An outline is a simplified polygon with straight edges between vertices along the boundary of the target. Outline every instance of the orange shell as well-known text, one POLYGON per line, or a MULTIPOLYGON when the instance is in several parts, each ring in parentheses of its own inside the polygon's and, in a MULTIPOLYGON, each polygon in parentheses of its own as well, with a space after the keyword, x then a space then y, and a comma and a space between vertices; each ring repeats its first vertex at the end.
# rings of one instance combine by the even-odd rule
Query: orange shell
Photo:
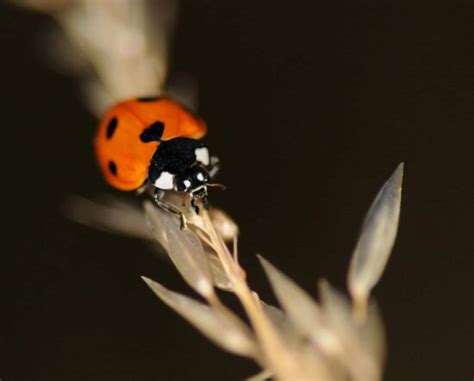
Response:
POLYGON ((168 98, 158 98, 154 100, 147 99, 142 101, 135 99, 124 101, 110 108, 103 117, 98 128, 95 139, 95 149, 97 161, 106 181, 115 188, 126 191, 134 190, 143 185, 148 176, 148 168, 152 157, 159 145, 156 141, 145 143, 141 141, 140 136, 147 127, 158 121, 164 123, 164 131, 161 140, 168 140, 178 137, 185 137, 198 139, 203 137, 208 129, 205 122, 174 101, 168 98), (109 124, 116 117, 115 127, 110 129, 109 124))

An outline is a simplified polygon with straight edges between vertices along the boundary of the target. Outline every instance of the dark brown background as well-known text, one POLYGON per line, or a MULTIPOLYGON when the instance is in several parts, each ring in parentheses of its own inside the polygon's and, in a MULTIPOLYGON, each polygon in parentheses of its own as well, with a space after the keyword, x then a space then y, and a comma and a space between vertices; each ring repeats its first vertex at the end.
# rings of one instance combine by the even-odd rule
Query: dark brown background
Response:
MULTIPOLYGON (((313 293, 316 279, 325 276, 341 289, 362 218, 376 192, 400 161, 407 162, 399 236, 387 269, 375 292, 386 322, 389 347, 386 380, 472 380, 472 208, 473 44, 474 7, 471 1, 344 1, 334 2, 184 1, 180 10, 173 54, 173 72, 190 72, 200 84, 200 111, 211 126, 207 141, 225 164, 220 179, 229 189, 212 195, 212 201, 235 217, 241 227, 241 255, 252 285, 267 301, 274 299, 254 256, 260 252, 313 293)), ((45 66, 38 33, 50 26, 49 18, 1 4, 0 8, 2 164, 2 319, 1 380, 239 380, 257 370, 251 362, 221 352, 155 298, 138 277, 145 274, 174 289, 189 292, 174 269, 137 241, 91 230, 68 221, 57 211, 62 198, 71 193, 89 196, 109 190, 98 174, 91 152, 91 137, 96 122, 82 104, 75 78, 57 73, 45 66)))

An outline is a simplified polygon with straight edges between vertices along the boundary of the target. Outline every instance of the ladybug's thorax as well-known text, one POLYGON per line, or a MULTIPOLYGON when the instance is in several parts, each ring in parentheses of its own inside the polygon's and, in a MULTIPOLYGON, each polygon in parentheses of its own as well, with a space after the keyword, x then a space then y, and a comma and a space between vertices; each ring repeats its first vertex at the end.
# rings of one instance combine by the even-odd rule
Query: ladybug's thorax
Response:
POLYGON ((210 162, 209 153, 207 147, 203 141, 198 139, 182 138, 177 138, 161 142, 152 158, 149 169, 148 182, 152 184, 157 188, 163 190, 175 190, 181 192, 193 193, 206 186, 210 178, 208 168, 210 162))

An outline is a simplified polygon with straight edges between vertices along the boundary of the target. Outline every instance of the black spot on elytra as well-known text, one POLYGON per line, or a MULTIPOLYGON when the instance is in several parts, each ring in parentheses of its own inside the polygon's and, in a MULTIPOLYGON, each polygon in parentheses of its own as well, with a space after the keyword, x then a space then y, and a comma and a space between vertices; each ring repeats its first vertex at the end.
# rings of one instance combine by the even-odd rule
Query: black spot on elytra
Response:
POLYGON ((164 123, 160 121, 156 121, 148 127, 141 133, 140 138, 142 142, 147 143, 153 141, 160 141, 164 131, 164 127, 165 127, 164 123))
POLYGON ((137 98, 137 101, 140 102, 154 102, 160 100, 160 97, 158 96, 143 96, 145 97, 141 97, 137 98))
POLYGON ((115 117, 113 117, 110 121, 107 127, 106 133, 107 139, 111 139, 117 127, 118 123, 118 119, 115 117))
POLYGON ((109 161, 109 169, 112 174, 116 176, 117 174, 117 167, 115 162, 113 161, 109 161))

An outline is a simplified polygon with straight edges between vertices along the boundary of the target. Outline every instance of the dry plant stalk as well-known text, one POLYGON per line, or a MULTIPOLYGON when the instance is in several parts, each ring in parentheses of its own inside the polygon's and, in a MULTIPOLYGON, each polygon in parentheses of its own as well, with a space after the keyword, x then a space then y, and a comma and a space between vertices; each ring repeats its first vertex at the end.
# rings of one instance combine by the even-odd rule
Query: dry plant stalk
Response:
MULTIPOLYGON (((143 278, 157 296, 216 344, 232 353, 252 358, 262 367, 265 376, 270 374, 280 380, 381 380, 385 353, 385 340, 381 319, 374 301, 369 298, 371 289, 380 278, 393 246, 399 218, 403 169, 402 163, 380 191, 369 210, 357 245, 353 255, 348 279, 352 302, 334 289, 323 279, 319 285, 321 302, 317 303, 293 281, 263 258, 259 258, 283 310, 264 303, 246 282, 245 272, 239 264, 235 244, 233 251, 229 249, 220 233, 222 225, 234 225, 219 211, 219 219, 213 221, 206 211, 197 216, 191 209, 187 209, 190 230, 181 231, 177 219, 161 211, 148 201, 145 205, 145 212, 150 229, 154 236, 165 249, 185 281, 206 300, 207 304, 173 292, 156 282, 147 278, 143 278), (214 288, 221 288, 234 293, 242 305, 251 324, 250 328, 224 305, 215 292, 214 288), (218 268, 219 278, 215 277, 211 267, 218 268)), ((237 239, 238 230, 236 228, 233 240, 237 239)))
POLYGON ((153 95, 163 92, 168 68, 168 43, 174 24, 177 2, 173 0, 10 0, 17 4, 51 15, 64 32, 64 36, 57 34, 48 42, 54 44, 56 61, 67 69, 74 70, 81 80, 80 84, 86 94, 84 98, 92 112, 99 118, 112 103, 142 95, 153 95))
MULTIPOLYGON (((79 222, 159 243, 166 251, 182 277, 207 302, 202 302, 167 289, 156 281, 142 277, 157 296, 218 346, 232 353, 253 359, 263 371, 250 379, 255 381, 271 377, 282 380, 379 380, 382 376, 385 353, 384 331, 376 304, 370 297, 371 290, 379 280, 387 263, 396 235, 399 217, 403 168, 401 163, 375 199, 364 222, 359 240, 353 254, 348 276, 349 299, 334 289, 325 280, 319 281, 320 303, 314 300, 292 280, 263 257, 259 258, 282 309, 266 304, 247 284, 244 269, 239 265, 237 249, 238 226, 223 212, 215 209, 196 215, 192 208, 184 207, 190 229, 182 231, 176 218, 162 211, 150 202, 145 202, 144 210, 116 200, 98 204, 81 198, 72 199, 67 205, 69 215, 79 222), (250 322, 250 327, 224 304, 216 292, 216 288, 234 293, 240 302, 250 322)), ((167 68, 167 43, 176 7, 173 1, 119 0, 16 0, 18 4, 51 14, 62 27, 74 49, 59 51, 70 63, 82 61, 81 77, 86 73, 86 98, 93 112, 98 115, 113 102, 133 96, 162 92, 167 68), (150 3, 158 12, 154 14, 159 20, 149 21, 150 3)), ((176 195, 170 194, 176 205, 182 204, 176 195)))
MULTIPOLYGON (((350 300, 330 286, 326 280, 319 281, 320 300, 319 304, 292 280, 263 257, 259 258, 282 309, 266 304, 247 284, 244 270, 238 262, 237 244, 238 227, 223 211, 213 209, 209 212, 202 210, 198 216, 190 207, 184 207, 188 222, 188 230, 182 231, 176 217, 162 211, 149 201, 144 204, 145 218, 142 210, 117 201, 101 204, 78 198, 69 203, 69 214, 79 222, 128 234, 147 240, 156 239, 165 250, 183 278, 207 303, 202 302, 167 289, 156 281, 142 277, 157 296, 218 346, 232 353, 252 359, 262 367, 262 373, 252 380, 259 380, 271 376, 283 380, 381 380, 385 355, 385 339, 383 325, 375 301, 370 299, 370 292, 380 278, 390 255, 398 225, 404 164, 400 164, 376 197, 366 217, 351 262, 348 278, 350 300), (242 305, 250 323, 250 327, 224 305, 216 293, 216 288, 234 293, 242 305), (149 228, 145 230, 145 220, 149 228)), ((180 205, 179 194, 170 194, 170 201, 180 205)))

